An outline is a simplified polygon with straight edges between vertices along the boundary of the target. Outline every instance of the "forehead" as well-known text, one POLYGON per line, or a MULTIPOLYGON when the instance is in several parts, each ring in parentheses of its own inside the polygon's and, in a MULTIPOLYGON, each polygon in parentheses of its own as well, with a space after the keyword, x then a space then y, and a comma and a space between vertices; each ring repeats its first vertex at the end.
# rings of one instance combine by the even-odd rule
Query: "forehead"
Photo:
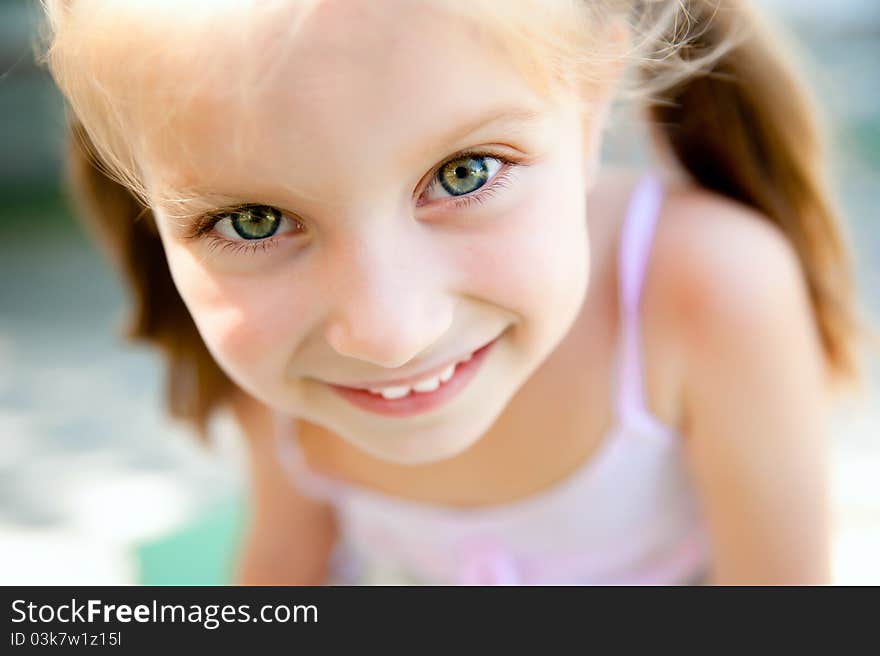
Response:
POLYGON ((317 3, 269 2, 265 7, 228 0, 194 14, 189 20, 165 19, 155 10, 142 20, 132 13, 130 19, 139 23, 119 57, 129 88, 138 88, 138 118, 131 127, 142 140, 140 156, 146 174, 161 188, 180 191, 209 185, 226 189, 274 184, 281 177, 295 181, 301 195, 327 195, 320 182, 330 179, 357 185, 377 162, 424 163, 427 135, 441 135, 481 115, 507 109, 520 112, 545 110, 546 102, 513 62, 509 46, 490 31, 430 3, 410 0, 357 1, 325 0, 317 3), (161 45, 145 65, 125 65, 125 58, 148 52, 147 42, 161 45))

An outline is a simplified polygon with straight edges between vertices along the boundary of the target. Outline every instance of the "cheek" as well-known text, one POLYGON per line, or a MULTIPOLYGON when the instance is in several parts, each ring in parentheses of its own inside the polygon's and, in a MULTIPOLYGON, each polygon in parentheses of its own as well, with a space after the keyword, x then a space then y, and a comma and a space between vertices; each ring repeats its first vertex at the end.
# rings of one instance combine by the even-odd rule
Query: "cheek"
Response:
POLYGON ((481 281, 483 295, 523 316, 534 317, 536 313, 566 313, 579 303, 586 286, 589 267, 589 254, 583 181, 573 175, 567 180, 559 178, 555 169, 529 185, 530 192, 517 199, 516 203, 492 220, 494 226, 469 244, 469 256, 461 264, 468 280, 481 281))
POLYGON ((282 369, 291 344, 295 342, 304 325, 303 304, 296 302, 297 292, 289 281, 294 279, 281 273, 274 276, 227 274, 210 271, 200 264, 196 256, 186 249, 180 247, 169 252, 169 263, 175 283, 208 349, 223 369, 234 378, 264 376, 275 370, 282 369))

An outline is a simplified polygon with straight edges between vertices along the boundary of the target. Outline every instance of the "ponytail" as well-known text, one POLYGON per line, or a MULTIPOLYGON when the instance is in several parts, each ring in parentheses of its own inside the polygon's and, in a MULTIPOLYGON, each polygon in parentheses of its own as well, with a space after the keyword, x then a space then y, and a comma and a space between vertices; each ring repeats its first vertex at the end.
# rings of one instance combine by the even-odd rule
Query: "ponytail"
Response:
POLYGON ((702 0, 691 5, 695 36, 682 46, 681 57, 687 60, 734 41, 707 72, 697 74, 662 93, 659 103, 649 107, 651 121, 667 140, 680 164, 699 185, 756 209, 781 229, 794 247, 803 270, 826 357, 835 378, 857 378, 859 369, 854 345, 857 327, 851 262, 843 230, 829 192, 821 134, 814 106, 792 67, 747 2, 702 0))

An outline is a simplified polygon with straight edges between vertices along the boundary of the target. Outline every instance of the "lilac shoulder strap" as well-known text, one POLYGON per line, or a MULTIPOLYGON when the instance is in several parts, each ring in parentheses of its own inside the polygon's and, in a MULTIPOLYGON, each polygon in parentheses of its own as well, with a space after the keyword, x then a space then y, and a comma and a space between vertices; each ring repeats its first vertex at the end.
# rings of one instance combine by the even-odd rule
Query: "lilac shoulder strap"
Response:
POLYGON ((619 417, 624 420, 647 415, 644 396, 640 312, 641 293, 650 255, 653 238, 664 195, 663 183, 655 174, 648 172, 639 180, 632 195, 622 229, 618 264, 619 272, 620 335, 617 406, 619 417))
POLYGON ((297 421, 292 417, 273 410, 275 451, 280 464, 290 484, 301 493, 315 499, 331 502, 338 502, 344 493, 337 481, 329 477, 319 474, 311 469, 306 461, 299 442, 297 421))

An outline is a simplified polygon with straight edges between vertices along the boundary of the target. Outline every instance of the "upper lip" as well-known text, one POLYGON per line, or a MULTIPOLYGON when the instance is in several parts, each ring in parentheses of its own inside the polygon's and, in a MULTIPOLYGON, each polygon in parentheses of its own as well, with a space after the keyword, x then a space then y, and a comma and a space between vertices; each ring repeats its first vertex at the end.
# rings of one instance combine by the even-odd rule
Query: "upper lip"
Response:
POLYGON ((352 383, 348 384, 334 383, 329 384, 345 387, 360 389, 371 389, 404 386, 411 386, 420 381, 433 377, 438 376, 450 365, 458 362, 497 338, 497 337, 464 353, 456 358, 446 361, 445 364, 426 370, 418 374, 398 379, 352 383))

